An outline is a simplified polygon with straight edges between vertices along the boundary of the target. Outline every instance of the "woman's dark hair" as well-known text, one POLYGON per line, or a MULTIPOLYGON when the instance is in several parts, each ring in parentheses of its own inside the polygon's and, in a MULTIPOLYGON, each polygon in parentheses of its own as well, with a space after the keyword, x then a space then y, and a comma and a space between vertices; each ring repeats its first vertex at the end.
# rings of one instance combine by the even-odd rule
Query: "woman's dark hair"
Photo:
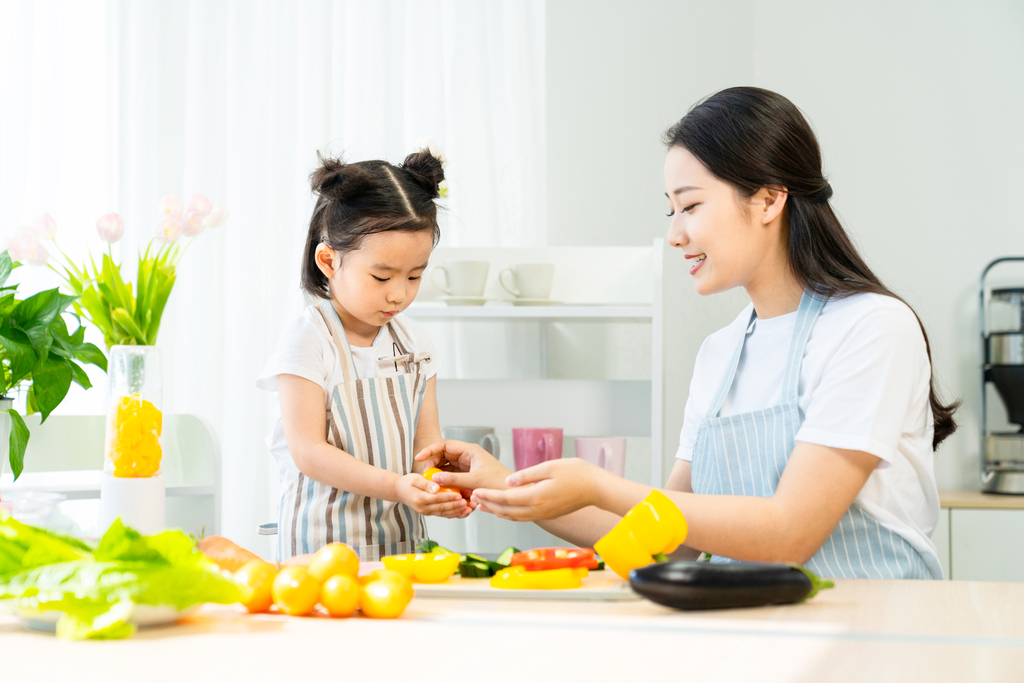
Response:
MULTIPOLYGON (((790 266, 799 280, 809 289, 822 296, 843 297, 858 293, 876 293, 902 300, 879 280, 860 256, 829 203, 833 190, 822 174, 821 154, 814 132, 797 107, 785 97, 768 90, 751 87, 734 87, 719 92, 694 105, 684 117, 665 132, 663 141, 669 148, 679 146, 689 151, 717 178, 734 186, 742 197, 750 197, 763 187, 779 187, 787 189, 788 256, 790 266)), ((929 398, 934 420, 933 449, 957 429, 954 417, 959 401, 944 405, 936 394, 934 372, 930 379, 929 398)), ((931 356, 927 335, 918 316, 930 364, 931 356)))
POLYGON ((382 160, 371 160, 347 164, 340 158, 318 156, 320 165, 310 176, 311 188, 317 199, 310 221, 301 273, 301 287, 312 295, 326 299, 330 297, 328 280, 316 265, 315 254, 319 243, 326 244, 342 255, 359 248, 365 236, 390 231, 432 231, 434 246, 440 237, 435 199, 439 197, 439 187, 444 179, 442 162, 425 149, 409 155, 399 167, 382 160))

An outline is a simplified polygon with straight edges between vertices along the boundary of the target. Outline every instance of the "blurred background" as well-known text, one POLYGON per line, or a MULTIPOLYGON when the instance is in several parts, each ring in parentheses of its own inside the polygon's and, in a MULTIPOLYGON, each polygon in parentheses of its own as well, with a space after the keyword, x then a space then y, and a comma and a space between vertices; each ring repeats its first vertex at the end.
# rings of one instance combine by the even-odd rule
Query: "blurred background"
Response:
MULTIPOLYGON (((435 140, 450 161, 441 248, 539 249, 649 246, 667 232, 660 134, 701 98, 730 85, 756 85, 780 92, 800 107, 818 134, 837 212, 873 270, 917 311, 930 335, 933 365, 945 396, 963 399, 959 431, 935 454, 939 488, 977 488, 979 443, 978 277, 986 263, 999 256, 1024 254, 1024 223, 1019 208, 1024 169, 1024 7, 1014 0, 866 2, 631 0, 261 1, 251 0, 0 0, 0 236, 5 242, 44 211, 56 218, 59 244, 73 257, 100 250, 94 221, 109 210, 122 214, 127 232, 113 253, 129 262, 152 234, 159 198, 201 192, 232 209, 230 223, 203 236, 182 261, 158 343, 164 353, 165 410, 204 418, 221 444, 222 532, 246 544, 256 524, 272 519, 277 484, 263 440, 270 427, 269 398, 253 386, 284 325, 304 305, 298 287, 300 254, 312 205, 307 179, 320 152, 400 162, 424 136, 435 140)), ((744 302, 732 295, 696 305, 688 280, 678 277, 679 297, 665 289, 664 328, 699 340, 732 318, 744 302)), ((665 372, 664 461, 674 454, 689 379, 665 372)), ((58 410, 65 414, 103 414, 102 379, 97 390, 73 392, 58 410)), ((17 272, 28 291, 59 284, 45 268, 23 268, 17 272)), ((674 348, 669 334, 664 349, 688 369, 697 346, 674 348)), ((683 272, 682 254, 667 253, 666 268, 683 272)), ((498 415, 507 408, 498 399, 489 406, 498 415)))

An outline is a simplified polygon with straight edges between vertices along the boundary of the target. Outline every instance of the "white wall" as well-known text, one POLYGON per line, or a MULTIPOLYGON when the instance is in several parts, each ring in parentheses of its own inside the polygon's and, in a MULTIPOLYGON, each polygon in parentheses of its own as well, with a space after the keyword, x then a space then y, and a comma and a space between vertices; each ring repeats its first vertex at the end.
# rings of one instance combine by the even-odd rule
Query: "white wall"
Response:
MULTIPOLYGON (((978 0, 971 2, 834 2, 743 0, 727 3, 552 0, 547 5, 548 220, 549 242, 555 245, 611 244, 640 245, 665 232, 661 132, 702 96, 731 85, 756 85, 782 92, 802 109, 820 137, 826 171, 835 190, 834 205, 874 271, 917 310, 929 331, 935 372, 949 396, 962 397, 961 428, 936 454, 940 488, 976 488, 979 397, 976 286, 982 267, 997 255, 1024 254, 1024 224, 1017 209, 1024 180, 1024 4, 1007 0, 978 0)), ((715 321, 677 310, 676 326, 716 328, 715 321)), ((686 391, 682 376, 666 398, 667 405, 682 405, 686 391)))

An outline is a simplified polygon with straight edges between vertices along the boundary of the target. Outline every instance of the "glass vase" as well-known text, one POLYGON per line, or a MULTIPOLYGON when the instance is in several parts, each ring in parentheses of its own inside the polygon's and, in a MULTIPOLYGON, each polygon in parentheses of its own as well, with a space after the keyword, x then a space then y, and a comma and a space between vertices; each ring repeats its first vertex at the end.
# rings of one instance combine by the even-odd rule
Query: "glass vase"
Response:
POLYGON ((162 386, 161 353, 156 346, 115 345, 110 349, 108 363, 108 404, 105 445, 104 472, 118 478, 148 478, 160 474, 163 453, 162 386))

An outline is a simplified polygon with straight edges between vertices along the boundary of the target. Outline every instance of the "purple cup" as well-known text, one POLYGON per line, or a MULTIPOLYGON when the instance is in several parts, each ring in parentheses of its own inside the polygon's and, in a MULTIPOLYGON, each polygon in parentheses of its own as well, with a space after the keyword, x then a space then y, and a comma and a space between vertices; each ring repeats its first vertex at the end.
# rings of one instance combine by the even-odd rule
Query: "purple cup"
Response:
POLYGON ((562 428, 513 428, 513 448, 515 467, 517 471, 551 460, 562 458, 563 432, 562 428))

